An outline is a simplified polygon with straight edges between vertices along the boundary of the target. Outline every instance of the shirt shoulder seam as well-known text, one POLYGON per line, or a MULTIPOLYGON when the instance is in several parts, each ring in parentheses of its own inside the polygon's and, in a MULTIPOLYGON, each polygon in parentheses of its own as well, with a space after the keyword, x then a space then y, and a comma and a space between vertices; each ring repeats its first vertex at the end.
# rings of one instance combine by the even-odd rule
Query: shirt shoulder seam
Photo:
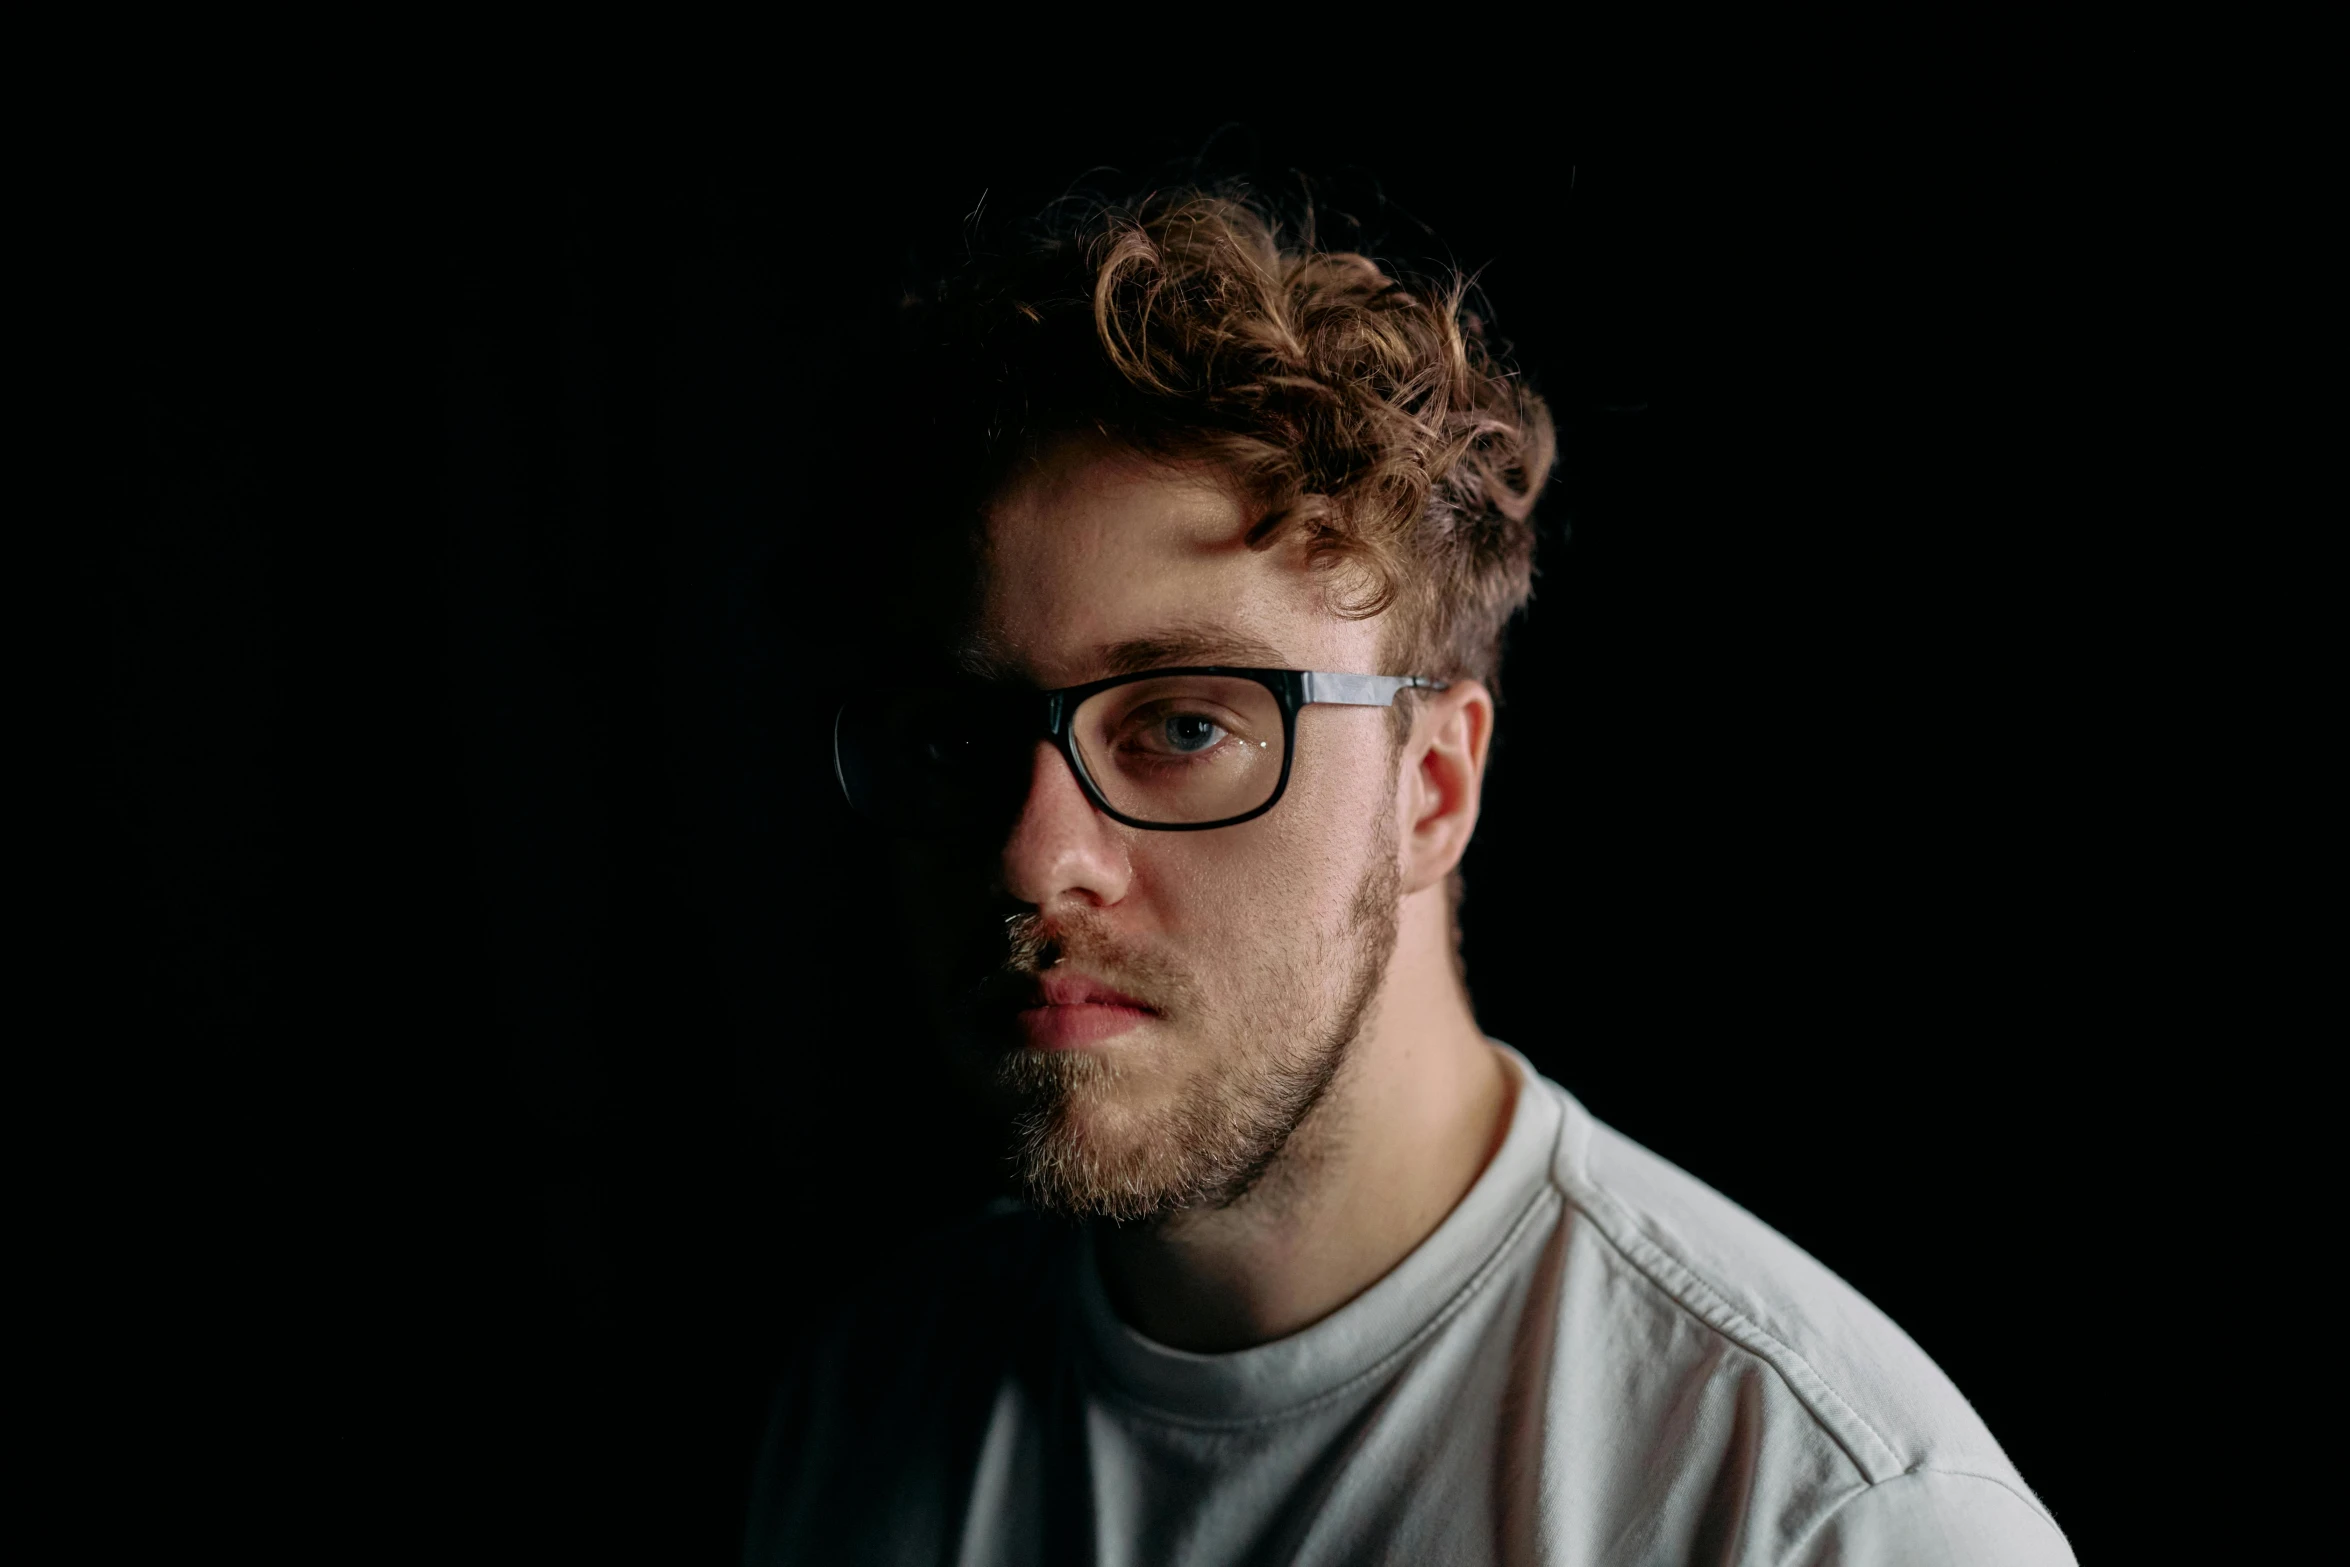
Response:
MULTIPOLYGON (((1554 1156, 1550 1175, 1564 1202, 1589 1218, 1605 1240, 1657 1289, 1705 1327, 1769 1365, 1865 1480, 1874 1483, 1902 1471, 1892 1445, 1839 1393, 1801 1353, 1733 1305, 1725 1294, 1689 1264, 1640 1230, 1628 1205, 1582 1171, 1568 1172, 1554 1156)), ((1559 1128, 1562 1155, 1568 1126, 1579 1107, 1570 1106, 1559 1128)))

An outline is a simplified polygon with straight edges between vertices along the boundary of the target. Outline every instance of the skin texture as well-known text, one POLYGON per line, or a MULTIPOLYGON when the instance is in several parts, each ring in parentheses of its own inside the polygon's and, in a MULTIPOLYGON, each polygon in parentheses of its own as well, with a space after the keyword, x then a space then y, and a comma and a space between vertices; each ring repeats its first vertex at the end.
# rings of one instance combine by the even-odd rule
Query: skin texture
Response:
MULTIPOLYGON (((1001 838, 957 851, 910 850, 903 863, 922 974, 941 1018, 986 1060, 1015 1101, 1023 1172, 1040 1202, 1104 1218, 1097 1244, 1110 1297, 1133 1327, 1166 1345, 1208 1353, 1253 1345, 1305 1328, 1370 1286, 1427 1237, 1473 1183, 1506 1131, 1515 1079, 1478 1029, 1453 967, 1445 882, 1474 830, 1494 711, 1479 682, 1418 696, 1400 752, 1383 709, 1314 705, 1300 711, 1292 783, 1277 808, 1253 822, 1191 834, 1126 828, 1095 811, 1049 743, 1036 745, 1025 799, 1001 838), (1153 1009, 1121 1032, 1065 1050, 1033 1049, 1006 1008, 976 1015, 966 1006, 981 962, 1000 993, 1055 979, 1103 983, 1153 1009)), ((967 662, 1042 689, 1073 685, 1125 668, 1200 662, 1395 674, 1381 661, 1382 624, 1333 614, 1329 580, 1292 544, 1254 552, 1242 542, 1253 515, 1213 471, 1147 461, 1099 442, 1068 441, 1014 476, 989 507, 967 662)))

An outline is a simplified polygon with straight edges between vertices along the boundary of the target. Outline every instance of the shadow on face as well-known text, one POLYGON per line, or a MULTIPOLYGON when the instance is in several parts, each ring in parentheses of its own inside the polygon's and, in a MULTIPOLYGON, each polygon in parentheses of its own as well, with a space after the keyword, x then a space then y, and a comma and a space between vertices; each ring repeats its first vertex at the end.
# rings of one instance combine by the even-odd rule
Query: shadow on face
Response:
MULTIPOLYGON (((1384 709, 1314 705, 1298 711, 1289 787, 1265 816, 1200 832, 1157 831, 1123 824, 1097 810, 1056 748, 1042 738, 1010 737, 1003 798, 957 839, 905 843, 898 852, 901 904, 928 1007, 966 1065, 1015 1091, 1031 1180, 1058 1172, 1062 1205, 1139 1214, 1232 1182, 1275 1148, 1319 1093, 1360 1021, 1395 940, 1395 747, 1384 709)), ((1067 441, 1018 474, 987 509, 960 663, 1001 689, 1049 690, 1158 667, 1210 665, 1369 672, 1376 669, 1380 624, 1333 614, 1325 582, 1295 545, 1249 549, 1250 510, 1213 472, 1149 462, 1102 443, 1067 441)))

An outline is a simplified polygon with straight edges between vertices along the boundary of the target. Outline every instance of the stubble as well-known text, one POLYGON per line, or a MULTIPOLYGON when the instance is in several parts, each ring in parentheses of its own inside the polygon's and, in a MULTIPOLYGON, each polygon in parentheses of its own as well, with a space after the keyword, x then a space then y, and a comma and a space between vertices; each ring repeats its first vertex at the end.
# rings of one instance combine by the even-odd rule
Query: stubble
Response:
MULTIPOLYGON (((1194 1039, 1211 1046, 1198 1068, 1162 1059, 1138 1066, 1119 1052, 1008 1050, 995 1073, 1016 1104, 1012 1157, 1016 1177, 1031 1202, 1052 1213, 1125 1222, 1156 1219, 1190 1208, 1233 1205, 1252 1193, 1298 1148, 1298 1131, 1318 1115, 1327 1122, 1332 1088, 1381 988, 1397 942, 1401 877, 1391 854, 1374 851, 1339 928, 1293 944, 1268 941, 1232 955, 1211 984, 1121 945, 1099 922, 1082 915, 1048 924, 1035 915, 1012 921, 1009 973, 1034 975, 1065 960, 1148 995, 1194 1039), (1175 1074, 1170 1089, 1152 1094, 1152 1076, 1175 1074)), ((1392 843, 1392 832, 1374 831, 1373 845, 1392 843)))

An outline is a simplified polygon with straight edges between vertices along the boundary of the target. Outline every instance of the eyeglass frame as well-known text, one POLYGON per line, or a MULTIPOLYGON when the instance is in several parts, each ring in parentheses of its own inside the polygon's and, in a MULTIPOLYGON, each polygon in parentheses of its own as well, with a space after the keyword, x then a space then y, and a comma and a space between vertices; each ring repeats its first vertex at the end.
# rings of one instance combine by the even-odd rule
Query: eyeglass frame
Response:
MULTIPOLYGON (((1035 694, 1043 703, 1042 737, 1052 742, 1092 807, 1122 825, 1150 831, 1201 831, 1243 824, 1267 814, 1284 797, 1297 751, 1296 715, 1304 705, 1391 706, 1403 690, 1446 690, 1451 682, 1437 678, 1207 665, 1153 668, 1035 694), (1284 744, 1280 774, 1267 800, 1243 814, 1211 821, 1174 823, 1143 821, 1113 807, 1087 769, 1073 739, 1073 715, 1089 698, 1119 686, 1179 676, 1209 676, 1250 679, 1271 691, 1283 718, 1284 744)), ((864 815, 848 785, 841 743, 842 723, 853 704, 844 703, 835 718, 834 755, 836 778, 848 803, 864 815)))

